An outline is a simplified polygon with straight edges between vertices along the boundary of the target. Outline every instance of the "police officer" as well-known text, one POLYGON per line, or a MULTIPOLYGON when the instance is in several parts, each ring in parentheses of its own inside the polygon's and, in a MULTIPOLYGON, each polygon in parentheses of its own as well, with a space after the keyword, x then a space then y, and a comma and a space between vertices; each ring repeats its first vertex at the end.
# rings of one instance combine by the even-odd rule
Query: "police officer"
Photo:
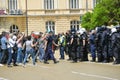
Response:
POLYGON ((81 57, 81 61, 88 61, 88 37, 85 29, 83 27, 80 32, 81 34, 81 46, 80 51, 81 57))
POLYGON ((107 28, 106 27, 102 27, 103 29, 102 38, 102 42, 103 52, 103 56, 104 60, 103 63, 106 63, 110 61, 108 61, 109 57, 108 51, 109 45, 109 34, 111 33, 109 33, 107 28))
POLYGON ((77 38, 76 31, 74 30, 71 31, 72 34, 71 39, 71 44, 70 42, 71 46, 71 53, 73 61, 73 63, 76 63, 77 61, 77 38))
POLYGON ((100 27, 97 28, 96 39, 96 46, 97 54, 98 62, 102 62, 103 61, 103 57, 102 50, 103 52, 102 43, 102 28, 100 27))
POLYGON ((92 30, 89 37, 90 50, 92 57, 92 62, 95 62, 96 60, 96 52, 95 39, 95 30, 92 30))
POLYGON ((70 31, 67 31, 66 34, 66 49, 65 47, 66 51, 65 49, 66 53, 67 54, 68 54, 69 59, 67 60, 72 60, 71 51, 70 40, 71 42, 71 36, 70 31))
POLYGON ((77 33, 77 60, 81 61, 81 52, 80 54, 81 44, 82 44, 81 41, 82 38, 81 37, 80 30, 78 30, 77 33))
POLYGON ((52 45, 54 44, 56 46, 60 46, 58 45, 54 42, 53 36, 53 32, 51 31, 50 31, 47 39, 45 44, 46 44, 45 52, 46 51, 44 58, 44 62, 45 64, 49 64, 48 59, 49 55, 51 58, 54 62, 54 63, 58 63, 58 61, 56 61, 56 60, 53 53, 52 45))
MULTIPOLYGON (((108 56, 109 54, 108 60, 109 62, 113 62, 114 58, 113 60, 113 55, 112 42, 112 33, 114 33, 113 29, 109 29, 109 34, 110 32, 108 42, 108 56)), ((115 30, 116 30, 116 29, 115 28, 115 30)))
POLYGON ((114 63, 112 64, 120 64, 120 26, 116 27, 116 33, 115 31, 112 35, 112 46, 113 52, 115 59, 114 63))

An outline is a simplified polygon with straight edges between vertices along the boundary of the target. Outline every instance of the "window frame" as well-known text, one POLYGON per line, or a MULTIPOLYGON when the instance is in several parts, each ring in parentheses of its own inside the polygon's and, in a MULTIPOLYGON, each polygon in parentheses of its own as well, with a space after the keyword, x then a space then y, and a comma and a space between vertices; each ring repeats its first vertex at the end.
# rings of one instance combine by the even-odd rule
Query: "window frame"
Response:
POLYGON ((54 10, 54 0, 44 0, 44 9, 47 10, 54 10))
POLYGON ((46 26, 46 30, 47 32, 51 31, 55 32, 55 22, 53 21, 46 21, 45 26, 46 26))
POLYGON ((69 8, 72 9, 79 9, 79 0, 69 0, 69 8))
POLYGON ((18 5, 17 2, 18 4, 18 0, 8 0, 8 9, 11 10, 17 10, 18 6, 17 8, 18 5))
POLYGON ((79 30, 80 28, 80 21, 76 20, 72 20, 71 22, 70 20, 70 27, 71 31, 72 29, 79 30))
POLYGON ((18 26, 13 24, 13 25, 10 26, 10 32, 13 33, 15 32, 16 34, 19 30, 19 27, 18 26))

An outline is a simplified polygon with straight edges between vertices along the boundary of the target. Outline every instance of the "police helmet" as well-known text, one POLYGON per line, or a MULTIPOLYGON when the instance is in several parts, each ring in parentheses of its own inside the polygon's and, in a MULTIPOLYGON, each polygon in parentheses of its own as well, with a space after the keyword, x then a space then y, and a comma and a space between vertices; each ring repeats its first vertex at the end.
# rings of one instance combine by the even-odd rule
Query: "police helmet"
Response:
POLYGON ((112 28, 111 31, 111 33, 113 33, 117 31, 117 29, 116 28, 112 28))
POLYGON ((80 34, 84 34, 82 33, 86 32, 86 29, 84 28, 82 28, 79 30, 80 34))
POLYGON ((120 30, 120 26, 116 26, 116 29, 119 30, 120 30))
POLYGON ((107 28, 104 24, 102 27, 102 31, 107 30, 107 28))

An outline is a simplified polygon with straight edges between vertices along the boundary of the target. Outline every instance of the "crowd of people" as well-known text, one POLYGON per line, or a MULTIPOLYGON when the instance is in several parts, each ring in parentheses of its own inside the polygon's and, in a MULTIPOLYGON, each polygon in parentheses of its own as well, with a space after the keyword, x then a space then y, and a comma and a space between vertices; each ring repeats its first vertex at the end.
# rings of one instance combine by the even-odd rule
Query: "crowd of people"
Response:
POLYGON ((8 67, 17 66, 21 65, 25 67, 26 65, 32 57, 33 66, 34 64, 35 66, 38 59, 41 63, 49 64, 48 60, 53 60, 53 61, 55 64, 59 62, 60 61, 57 61, 54 55, 55 54, 55 50, 57 50, 59 49, 60 56, 60 60, 64 60, 65 59, 65 55, 68 55, 69 58, 68 61, 72 61, 73 63, 85 61, 89 61, 88 58, 88 54, 90 53, 92 58, 91 62, 99 62, 106 63, 113 62, 113 64, 120 64, 120 26, 115 27, 111 29, 108 28, 104 26, 105 27, 98 27, 94 30, 92 30, 89 32, 88 32, 83 28, 82 28, 79 30, 73 30, 75 29, 70 30, 65 33, 60 33, 57 35, 54 34, 54 32, 50 31, 48 33, 36 32, 31 32, 31 35, 27 36, 23 33, 11 33, 3 31, 1 35, 0 36, 0 66, 6 65, 6 63, 8 67))

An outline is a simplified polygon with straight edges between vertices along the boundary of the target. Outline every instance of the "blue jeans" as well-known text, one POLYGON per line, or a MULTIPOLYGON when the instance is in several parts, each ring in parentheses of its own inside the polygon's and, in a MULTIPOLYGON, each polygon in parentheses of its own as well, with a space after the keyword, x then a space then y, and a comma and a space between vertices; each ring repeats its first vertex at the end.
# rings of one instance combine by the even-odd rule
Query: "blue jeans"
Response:
POLYGON ((44 59, 45 51, 43 48, 39 48, 39 59, 40 61, 44 59))
POLYGON ((52 50, 52 48, 48 48, 46 51, 44 58, 45 62, 46 61, 48 60, 48 56, 50 56, 50 57, 54 62, 55 58, 52 50))
POLYGON ((64 47, 62 45, 60 48, 60 53, 61 59, 64 59, 64 47))
POLYGON ((6 63, 7 57, 7 49, 2 49, 1 56, 0 63, 6 63))
POLYGON ((8 59, 7 64, 10 65, 12 61, 12 48, 8 48, 8 59))
POLYGON ((25 54, 26 52, 25 57, 23 63, 25 65, 28 58, 29 53, 32 57, 33 63, 34 66, 35 64, 35 50, 33 49, 30 50, 26 50, 25 54))
POLYGON ((23 59, 23 57, 22 48, 18 48, 17 55, 17 63, 22 63, 23 59))

